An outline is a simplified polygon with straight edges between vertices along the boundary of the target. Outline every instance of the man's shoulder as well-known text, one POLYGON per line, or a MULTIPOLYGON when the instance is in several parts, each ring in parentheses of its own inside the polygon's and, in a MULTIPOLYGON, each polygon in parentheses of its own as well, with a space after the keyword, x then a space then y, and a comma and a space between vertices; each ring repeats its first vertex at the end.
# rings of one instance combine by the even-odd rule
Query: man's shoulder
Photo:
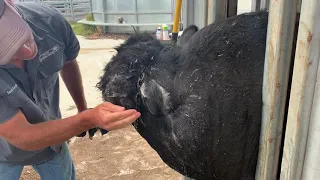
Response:
POLYGON ((35 2, 20 2, 15 4, 16 6, 25 18, 30 19, 35 19, 48 18, 60 16, 63 15, 58 10, 48 5, 43 4, 35 2))

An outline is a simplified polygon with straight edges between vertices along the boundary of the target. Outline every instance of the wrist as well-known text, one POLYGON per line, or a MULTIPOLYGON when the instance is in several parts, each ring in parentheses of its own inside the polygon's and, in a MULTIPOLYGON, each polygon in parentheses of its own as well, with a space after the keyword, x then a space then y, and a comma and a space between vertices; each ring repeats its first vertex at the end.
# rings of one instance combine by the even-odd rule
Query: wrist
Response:
POLYGON ((81 126, 82 126, 86 129, 90 129, 95 127, 96 126, 93 120, 90 110, 85 110, 81 112, 76 116, 79 116, 80 120, 80 122, 81 126))

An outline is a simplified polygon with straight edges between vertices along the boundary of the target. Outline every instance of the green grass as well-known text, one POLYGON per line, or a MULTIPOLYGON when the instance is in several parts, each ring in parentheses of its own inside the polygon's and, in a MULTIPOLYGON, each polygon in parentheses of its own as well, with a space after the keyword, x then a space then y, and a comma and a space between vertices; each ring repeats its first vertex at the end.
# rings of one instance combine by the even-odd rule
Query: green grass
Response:
MULTIPOLYGON (((97 32, 97 30, 96 26, 82 24, 75 22, 71 22, 71 21, 69 22, 72 28, 76 35, 80 35, 84 36, 91 35, 97 32)), ((88 20, 93 21, 94 19, 92 15, 90 14, 88 15, 87 15, 85 19, 88 20)))
POLYGON ((96 32, 96 28, 95 26, 91 26, 83 24, 82 24, 75 22, 69 22, 72 28, 76 35, 78 35, 85 36, 93 34, 96 32))

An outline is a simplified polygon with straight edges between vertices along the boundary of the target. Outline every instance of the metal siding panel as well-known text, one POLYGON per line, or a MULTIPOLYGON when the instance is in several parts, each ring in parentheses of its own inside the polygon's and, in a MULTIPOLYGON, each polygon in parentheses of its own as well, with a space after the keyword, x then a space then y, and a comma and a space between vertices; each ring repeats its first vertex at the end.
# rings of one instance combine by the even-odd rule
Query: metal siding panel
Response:
MULTIPOLYGON (((261 0, 252 0, 251 7, 251 11, 254 12, 261 10, 260 9, 261 0)), ((242 0, 238 0, 240 1, 242 0)))
MULTIPOLYGON (((320 0, 310 0, 308 1, 302 1, 301 10, 299 30, 297 41, 295 64, 294 68, 290 102, 284 146, 284 153, 282 163, 281 175, 280 180, 298 180, 302 179, 309 180, 311 175, 316 175, 318 167, 312 165, 319 165, 320 161, 316 161, 319 157, 319 146, 315 149, 311 149, 315 146, 319 144, 317 134, 320 129, 314 129, 319 122, 318 114, 314 114, 318 107, 318 101, 313 100, 318 97, 317 96, 318 87, 316 87, 318 67, 319 66, 320 42, 320 0), (308 133, 309 127, 311 127, 310 131, 311 139, 308 140, 308 133), (303 176, 301 176, 303 168, 304 169, 303 176), (302 166, 305 160, 305 167, 302 166), (316 154, 314 150, 318 151, 316 154), (306 146, 308 141, 308 146, 306 146)), ((314 179, 319 179, 319 175, 318 177, 314 179)))
POLYGON ((256 179, 272 180, 276 179, 277 173, 281 139, 287 91, 288 79, 291 57, 291 53, 293 40, 293 36, 296 13, 296 4, 297 0, 271 0, 271 4, 273 7, 269 12, 269 22, 268 26, 266 47, 263 89, 263 99, 261 131, 260 139, 259 152, 256 174, 256 179))
MULTIPOLYGON (((320 73, 320 69, 318 65, 318 70, 316 84, 315 92, 313 100, 312 110, 310 120, 310 124, 308 134, 308 138, 305 155, 305 160, 303 166, 302 180, 308 180, 315 179, 313 180, 319 179, 320 175, 320 157, 319 153, 320 147, 320 97, 320 84, 320 79, 319 77, 320 73)), ((319 35, 317 35, 318 37, 312 36, 319 39, 317 40, 320 41, 319 35)), ((319 26, 320 28, 320 26, 319 22, 317 26, 319 26)), ((318 23, 320 19, 318 17, 318 23)), ((319 58, 318 56, 318 60, 319 62, 319 58)))
POLYGON ((270 6, 270 0, 261 0, 260 3, 260 10, 268 10, 270 6))
POLYGON ((228 0, 228 1, 227 5, 228 3, 227 17, 229 17, 237 15, 238 1, 236 0, 228 0))

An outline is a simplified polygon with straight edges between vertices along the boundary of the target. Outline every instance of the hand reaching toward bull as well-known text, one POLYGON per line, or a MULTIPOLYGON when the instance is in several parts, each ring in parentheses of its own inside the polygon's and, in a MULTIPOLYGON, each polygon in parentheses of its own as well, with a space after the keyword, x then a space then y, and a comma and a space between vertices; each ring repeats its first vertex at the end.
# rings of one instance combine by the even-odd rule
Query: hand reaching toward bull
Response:
MULTIPOLYGON (((107 133, 109 131, 123 128, 129 125, 135 121, 139 118, 141 114, 135 110, 133 109, 127 110, 126 111, 124 107, 115 105, 109 102, 105 102, 93 108, 89 109, 81 113, 85 116, 96 126, 100 128, 93 128, 88 130, 89 132, 89 137, 91 140, 97 130, 100 129, 102 134, 103 135, 107 133)), ((77 135, 77 137, 84 137, 86 134, 86 132, 80 133, 82 134, 77 135)))
POLYGON ((139 118, 140 117, 140 113, 133 109, 129 110, 125 110, 125 108, 120 106, 118 106, 108 102, 104 102, 96 107, 96 108, 89 110, 87 112, 92 119, 95 125, 104 129, 109 130, 114 130, 122 128, 129 125, 139 118))

